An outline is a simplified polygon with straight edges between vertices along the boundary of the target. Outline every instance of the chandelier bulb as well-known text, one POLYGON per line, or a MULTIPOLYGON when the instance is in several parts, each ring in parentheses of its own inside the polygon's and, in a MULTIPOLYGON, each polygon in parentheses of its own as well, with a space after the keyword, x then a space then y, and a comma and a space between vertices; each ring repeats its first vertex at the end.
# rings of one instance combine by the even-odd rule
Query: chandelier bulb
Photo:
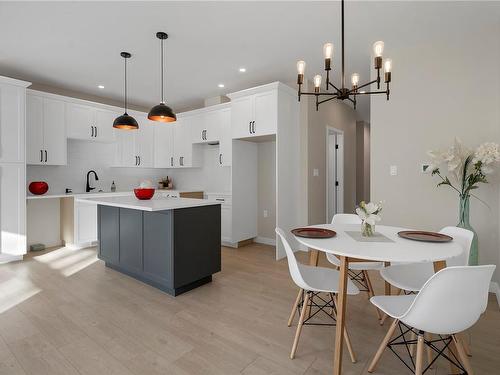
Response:
POLYGON ((373 49, 375 57, 381 57, 383 53, 384 47, 384 42, 382 41, 378 41, 373 44, 373 49))
POLYGON ((320 85, 321 87, 321 81, 322 79, 321 75, 315 75, 313 79, 313 81, 315 88, 315 93, 319 93, 320 85))
POLYGON ((351 77, 352 86, 355 87, 357 87, 359 83, 360 79, 360 75, 357 73, 353 73, 351 77))
POLYGON ((323 47, 324 58, 326 59, 330 59, 333 57, 333 53, 334 47, 332 43, 325 43, 323 47))
POLYGON ((392 72, 392 59, 387 58, 384 62, 384 69, 385 73, 389 73, 392 72))
POLYGON ((297 68, 298 74, 303 75, 305 71, 306 63, 306 62, 301 60, 297 62, 297 68))

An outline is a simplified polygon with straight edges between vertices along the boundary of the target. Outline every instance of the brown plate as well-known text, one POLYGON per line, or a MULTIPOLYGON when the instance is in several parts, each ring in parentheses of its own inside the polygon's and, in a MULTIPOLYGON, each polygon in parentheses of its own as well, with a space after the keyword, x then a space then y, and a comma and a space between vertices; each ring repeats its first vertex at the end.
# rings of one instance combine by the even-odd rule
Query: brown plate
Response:
POLYGON ((441 233, 422 231, 402 231, 398 232, 399 237, 405 238, 411 240, 427 242, 449 242, 453 240, 452 237, 441 233))
POLYGON ((310 238, 331 238, 335 236, 336 236, 336 232, 332 230, 321 228, 296 228, 291 231, 293 234, 299 237, 310 238))

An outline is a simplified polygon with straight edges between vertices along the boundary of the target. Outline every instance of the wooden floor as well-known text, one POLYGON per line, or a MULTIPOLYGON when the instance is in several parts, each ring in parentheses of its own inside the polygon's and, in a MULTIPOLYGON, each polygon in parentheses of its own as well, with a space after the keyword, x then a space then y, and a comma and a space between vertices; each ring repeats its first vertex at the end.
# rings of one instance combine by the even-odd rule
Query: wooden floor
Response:
MULTIPOLYGON (((305 326, 295 360, 290 360, 289 355, 295 328, 286 326, 289 311, 297 292, 289 276, 286 261, 274 262, 274 248, 261 245, 251 245, 240 249, 223 249, 223 271, 215 276, 212 283, 175 298, 105 267, 96 257, 95 249, 75 250, 62 249, 29 257, 24 261, 0 266, 0 374, 37 374, 141 375, 168 374, 331 374, 334 327, 305 326)), ((359 362, 351 365, 346 353, 343 374, 366 374, 367 365, 387 328, 378 326, 373 308, 363 294, 348 299, 348 325, 359 362)), ((491 297, 488 310, 469 335, 473 353, 472 362, 477 374, 498 374, 500 366, 500 313, 495 299, 491 297)), ((377 374, 410 374, 389 351, 383 355, 377 374)), ((447 375, 449 367, 440 362, 437 368, 427 373, 447 375)), ((376 291, 382 292, 382 283, 374 279, 376 291)), ((299 257, 306 259, 304 252, 299 257)))

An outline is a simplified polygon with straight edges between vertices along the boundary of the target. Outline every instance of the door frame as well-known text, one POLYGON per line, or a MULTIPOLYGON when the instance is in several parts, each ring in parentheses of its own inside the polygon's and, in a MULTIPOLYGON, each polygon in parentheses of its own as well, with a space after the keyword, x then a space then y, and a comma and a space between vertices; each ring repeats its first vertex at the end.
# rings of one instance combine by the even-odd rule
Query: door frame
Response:
POLYGON ((331 187, 330 184, 330 176, 332 168, 333 158, 330 157, 330 150, 331 142, 335 140, 338 147, 336 150, 336 181, 338 181, 337 196, 337 205, 336 209, 337 213, 343 213, 344 209, 344 131, 327 125, 326 130, 326 150, 325 154, 326 162, 326 222, 330 223, 330 203, 329 192, 331 187))

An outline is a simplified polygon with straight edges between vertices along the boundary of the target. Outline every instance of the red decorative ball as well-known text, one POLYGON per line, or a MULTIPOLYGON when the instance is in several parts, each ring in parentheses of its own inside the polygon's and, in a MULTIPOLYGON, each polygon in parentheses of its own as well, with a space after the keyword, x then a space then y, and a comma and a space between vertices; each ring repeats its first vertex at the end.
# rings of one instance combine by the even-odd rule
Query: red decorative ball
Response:
POLYGON ((34 181, 36 182, 31 182, 29 185, 29 190, 32 194, 37 195, 41 195, 45 194, 48 191, 49 187, 47 183, 43 181, 34 181))
POLYGON ((134 191, 135 196, 140 200, 148 200, 152 198, 155 192, 155 189, 153 188, 138 188, 134 189, 134 191))

